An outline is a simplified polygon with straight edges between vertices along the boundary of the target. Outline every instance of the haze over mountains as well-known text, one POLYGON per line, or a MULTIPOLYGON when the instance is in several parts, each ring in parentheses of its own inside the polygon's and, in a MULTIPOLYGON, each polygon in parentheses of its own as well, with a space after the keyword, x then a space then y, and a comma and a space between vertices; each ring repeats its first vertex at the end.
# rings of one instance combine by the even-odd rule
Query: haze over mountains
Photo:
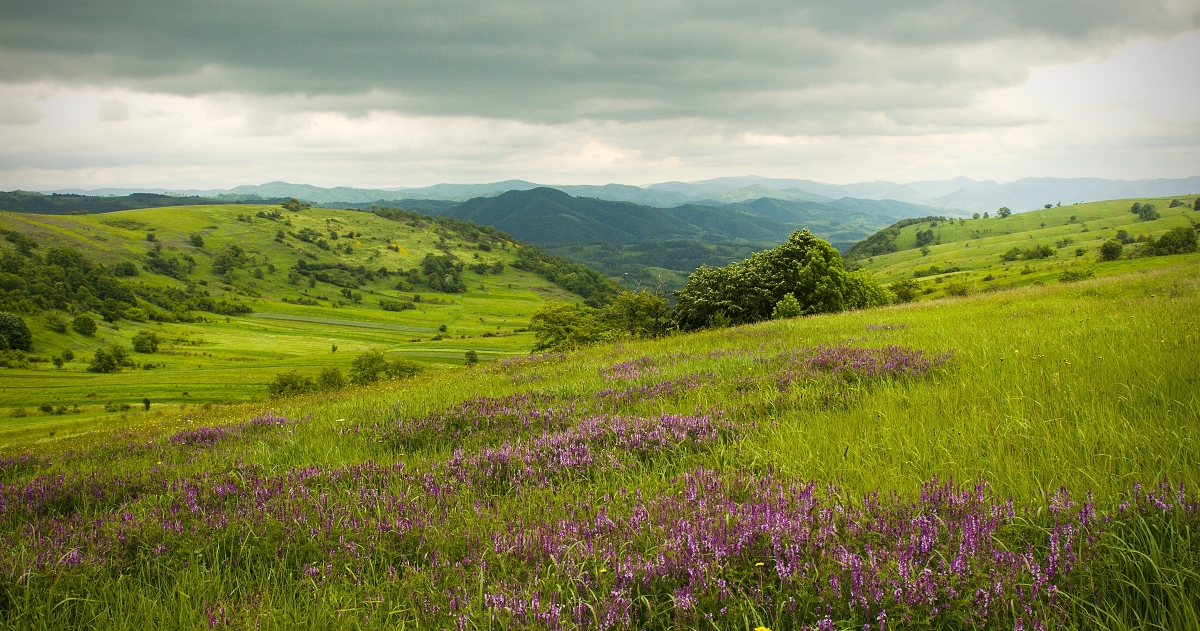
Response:
POLYGON ((1200 191, 1200 176, 1178 179, 1113 180, 1097 178, 1027 178, 1005 183, 960 177, 949 180, 921 181, 904 184, 882 181, 838 185, 808 180, 743 176, 717 178, 693 182, 665 182, 641 186, 618 184, 596 185, 548 185, 519 180, 472 184, 444 184, 415 188, 368 189, 347 187, 324 188, 310 185, 281 182, 240 186, 230 189, 185 190, 112 188, 91 190, 67 189, 48 192, 100 195, 123 195, 136 192, 168 193, 209 196, 222 195, 271 198, 292 197, 318 204, 358 204, 419 199, 462 202, 477 197, 493 197, 512 190, 527 190, 547 186, 578 197, 588 197, 610 201, 623 201, 662 208, 693 204, 728 204, 763 198, 823 202, 848 198, 875 200, 892 200, 944 209, 947 213, 992 211, 1004 205, 1019 213, 1048 204, 1083 202, 1122 198, 1184 195, 1200 191))

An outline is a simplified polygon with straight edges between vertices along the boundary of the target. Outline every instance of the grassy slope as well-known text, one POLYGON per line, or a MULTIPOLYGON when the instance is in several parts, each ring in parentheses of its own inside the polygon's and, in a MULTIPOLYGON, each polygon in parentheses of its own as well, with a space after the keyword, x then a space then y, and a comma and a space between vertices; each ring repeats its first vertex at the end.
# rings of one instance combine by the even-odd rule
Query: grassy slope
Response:
POLYGON ((1157 236, 1172 228, 1200 222, 1200 213, 1191 209, 1192 198, 1188 198, 1188 207, 1168 208, 1171 198, 1145 200, 1116 200, 1072 205, 1014 214, 1007 218, 971 219, 942 222, 934 228, 935 244, 929 245, 929 255, 922 255, 916 244, 916 232, 930 229, 929 223, 904 227, 896 241, 898 251, 863 261, 863 266, 885 282, 912 276, 914 271, 932 267, 959 267, 963 272, 919 279, 930 289, 932 298, 944 295, 940 285, 949 276, 966 281, 977 291, 1055 282, 1066 268, 1089 269, 1102 276, 1179 264, 1179 257, 1153 257, 1129 258, 1136 246, 1130 245, 1121 259, 1110 262, 1098 262, 1098 249, 1105 241, 1113 238, 1118 230, 1126 230, 1134 239, 1140 235, 1157 236), (1039 244, 1053 246, 1065 238, 1073 242, 1057 249, 1056 257, 1035 261, 1001 262, 1000 255, 1013 247, 1028 248, 1039 244), (1160 212, 1160 220, 1144 222, 1128 210, 1134 201, 1152 202, 1160 212), (1075 253, 1080 247, 1085 252, 1080 256, 1075 253), (991 274, 994 280, 983 280, 991 274))
MULTIPOLYGON (((416 311, 386 312, 377 304, 381 298, 412 297, 394 289, 396 276, 362 287, 363 303, 336 308, 329 305, 343 298, 338 287, 319 283, 315 288, 287 283, 288 270, 301 257, 301 248, 318 255, 320 260, 394 270, 416 267, 439 239, 430 229, 419 229, 364 213, 316 208, 286 215, 294 226, 255 217, 247 224, 235 218, 264 208, 240 205, 135 210, 92 216, 49 216, 0 213, 0 226, 28 233, 45 246, 70 245, 107 264, 130 259, 139 265, 150 245, 144 237, 151 228, 167 254, 190 251, 199 265, 191 277, 208 280, 212 295, 245 301, 255 310, 251 316, 229 318, 203 313, 211 322, 186 324, 102 323, 96 337, 50 332, 41 317, 27 317, 35 338, 35 356, 47 357, 71 347, 78 358, 60 371, 43 362, 31 370, 5 370, 0 406, 0 443, 54 431, 102 413, 106 402, 139 404, 147 396, 156 404, 186 405, 243 401, 264 397, 266 384, 276 373, 293 369, 311 372, 329 364, 346 368, 356 352, 375 348, 428 363, 433 368, 461 363, 465 350, 475 349, 484 361, 526 352, 533 344, 532 335, 514 331, 526 327, 530 316, 546 299, 577 300, 576 296, 535 275, 508 267, 500 275, 463 272, 469 288, 466 294, 422 293, 448 304, 421 303, 416 311), (85 359, 102 344, 127 341, 140 330, 153 330, 168 341, 157 355, 133 354, 138 363, 163 363, 165 367, 103 375, 85 372, 85 359), (255 257, 265 273, 268 260, 278 271, 255 280, 251 267, 235 272, 235 285, 224 285, 211 272, 212 255, 228 244, 239 244, 255 257), (282 244, 273 240, 278 229, 297 231, 305 226, 320 231, 361 232, 352 255, 330 253, 289 237, 282 244), (16 407, 32 409, 43 403, 82 406, 83 415, 9 417, 16 407), (306 295, 330 297, 318 307, 285 304, 280 299, 306 295), (197 250, 187 242, 189 234, 203 234, 206 247, 197 250), (448 340, 430 341, 440 325, 448 326, 448 340)), ((510 251, 479 252, 451 238, 451 251, 468 263, 515 260, 510 251)), ((160 285, 180 285, 176 280, 144 272, 131 281, 160 285)))
MULTIPOLYGON (((413 419, 471 397, 530 392, 589 399, 598 391, 697 374, 706 384, 615 410, 627 414, 725 410, 742 429, 743 438, 691 452, 650 457, 629 468, 596 472, 545 491, 494 493, 459 504, 461 529, 439 535, 446 550, 501 517, 530 511, 529 520, 552 519, 537 511, 554 511, 625 489, 674 494, 674 476, 700 465, 726 471, 778 471, 786 478, 838 483, 853 497, 879 489, 911 494, 932 477, 987 481, 994 492, 1040 511, 1055 487, 1092 492, 1099 503, 1110 505, 1135 482, 1167 480, 1200 485, 1200 338, 1195 334, 1200 292, 1195 261, 1174 268, 983 295, 757 325, 592 350, 558 360, 474 369, 469 376, 438 372, 413 381, 333 398, 309 398, 220 410, 221 417, 181 418, 116 440, 154 440, 144 448, 129 447, 112 473, 149 471, 170 478, 258 465, 271 472, 372 463, 416 465, 448 456, 445 446, 392 450, 358 428, 393 427, 397 417, 413 419), (776 354, 828 343, 870 348, 897 345, 953 355, 949 365, 925 377, 840 382, 821 379, 794 382, 786 393, 777 387, 776 354), (265 408, 310 421, 208 450, 173 446, 157 433, 198 424, 242 420, 265 408), (655 369, 632 379, 607 380, 603 373, 615 363, 648 356, 655 369)), ((111 579, 58 588, 54 601, 22 603, 29 624, 101 623, 124 628, 152 619, 169 626, 200 627, 206 602, 235 602, 246 589, 266 597, 256 614, 268 629, 298 624, 337 627, 340 615, 384 615, 372 602, 397 603, 388 624, 421 616, 409 596, 423 575, 414 569, 404 583, 390 583, 382 564, 367 577, 350 565, 313 600, 296 557, 264 553, 247 559, 248 565, 212 571, 171 569, 175 561, 153 561, 146 546, 146 570, 122 584, 111 579), (50 606, 69 593, 78 599, 62 608, 50 606)), ((47 447, 54 463, 38 475, 110 469, 104 448, 63 460, 57 453, 85 445, 74 440, 47 447)), ((195 548, 193 559, 221 559, 220 544, 167 537, 168 545, 195 548)), ((139 515, 158 506, 157 492, 120 508, 139 515)), ((485 445, 507 438, 482 434, 485 445)), ((355 490, 346 501, 361 501, 355 490)))

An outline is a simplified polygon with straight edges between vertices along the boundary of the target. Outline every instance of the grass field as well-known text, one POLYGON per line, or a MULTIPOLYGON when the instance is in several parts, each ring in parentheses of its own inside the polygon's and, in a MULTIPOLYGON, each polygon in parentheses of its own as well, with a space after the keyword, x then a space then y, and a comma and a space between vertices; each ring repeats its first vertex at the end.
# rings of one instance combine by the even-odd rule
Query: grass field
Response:
POLYGON ((1200 213, 1192 209, 1195 197, 1189 195, 1186 206, 1168 207, 1173 198, 1115 200, 1071 205, 1014 214, 1006 218, 956 219, 932 224, 917 224, 903 228, 895 242, 897 251, 860 262, 883 282, 913 277, 914 272, 928 272, 932 267, 959 269, 953 272, 927 274, 919 279, 929 299, 945 296, 943 282, 950 280, 966 282, 973 291, 987 291, 1054 282, 1067 270, 1088 270, 1098 276, 1127 273, 1133 271, 1175 266, 1179 262, 1173 257, 1137 257, 1135 245, 1126 246, 1122 259, 1104 262, 1099 260, 1099 248, 1107 240, 1113 239, 1119 230, 1125 230, 1133 240, 1140 236, 1156 237, 1175 227, 1189 227, 1200 222, 1200 213), (1014 247, 1023 249, 1039 245, 1055 248, 1055 256, 1040 260, 1003 262, 999 256, 1014 247), (1129 210, 1134 201, 1153 203, 1161 216, 1159 220, 1143 221, 1129 210), (933 231, 934 241, 923 254, 917 243, 917 231, 933 231))
POLYGON ((363 391, 133 419, 128 429, 12 448, 1 469, 0 613, 10 628, 492 628, 941 629, 1182 629, 1200 626, 1200 517, 1195 490, 1200 482, 1200 267, 1194 257, 1162 257, 1174 266, 856 312, 789 320, 436 373, 363 391))
MULTIPOLYGON (((484 252, 452 234, 438 234, 432 226, 418 228, 367 213, 314 208, 270 221, 254 215, 278 208, 235 205, 152 209, 79 216, 47 216, 0 212, 0 227, 32 236, 43 248, 68 245, 107 265, 127 260, 143 265, 145 253, 157 244, 167 256, 190 253, 198 264, 190 277, 204 284, 213 296, 249 304, 255 313, 240 318, 204 314, 207 322, 167 324, 129 322, 102 323, 96 336, 51 332, 42 317, 27 317, 35 338, 34 357, 44 359, 70 348, 78 358, 61 369, 37 362, 31 370, 4 370, 0 398, 0 445, 88 426, 95 416, 126 423, 133 412, 105 413, 105 404, 141 406, 143 398, 152 399, 151 413, 168 409, 173 415, 181 405, 219 404, 264 398, 266 383, 278 373, 296 369, 314 373, 324 365, 347 367, 355 354, 370 348, 420 361, 435 369, 462 364, 465 351, 474 349, 485 362, 528 352, 534 338, 524 331, 533 312, 548 299, 579 301, 578 297, 536 275, 507 266, 500 274, 464 271, 467 293, 425 292, 417 309, 391 313, 380 308, 380 299, 412 299, 414 291, 396 291, 396 277, 378 279, 360 288, 360 304, 341 296, 339 286, 288 282, 288 270, 299 260, 342 263, 402 271, 418 266, 427 253, 441 254, 439 244, 468 264, 513 262, 512 248, 484 252), (104 375, 86 372, 86 361, 97 347, 116 342, 128 346, 133 335, 147 329, 167 341, 156 355, 133 354, 139 365, 152 364, 157 367, 104 375), (253 262, 222 277, 212 273, 213 257, 232 243, 245 249, 253 262), (295 233, 307 228, 319 234, 356 232, 357 237, 336 240, 328 251, 289 236, 277 241, 277 232, 295 233), (44 404, 78 406, 79 415, 45 416, 36 408, 44 404), (285 303, 284 299, 316 299, 319 307, 285 303), (194 247, 188 239, 194 234, 202 235, 204 247, 194 247), (13 418, 19 408, 30 416, 13 418), (353 252, 338 251, 349 242, 353 252), (440 326, 448 327, 437 341, 440 326)), ((183 286, 180 281, 144 271, 132 281, 161 286, 183 286)))

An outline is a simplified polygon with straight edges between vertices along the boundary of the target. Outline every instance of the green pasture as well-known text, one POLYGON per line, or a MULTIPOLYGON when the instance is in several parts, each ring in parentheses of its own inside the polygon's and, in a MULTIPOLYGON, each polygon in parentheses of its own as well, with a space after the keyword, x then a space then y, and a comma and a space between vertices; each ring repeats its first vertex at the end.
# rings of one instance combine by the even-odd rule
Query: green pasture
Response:
POLYGON ((1105 241, 1113 239, 1119 230, 1125 230, 1133 240, 1141 236, 1156 237, 1173 228, 1200 223, 1200 213, 1192 209, 1195 197, 1179 198, 1188 205, 1168 208, 1173 198, 1130 199, 1076 204, 1013 214, 1006 218, 954 219, 906 226, 896 240, 897 251, 861 261, 862 265, 886 283, 937 267, 943 269, 956 268, 960 271, 924 276, 918 279, 930 298, 945 296, 943 282, 950 280, 966 282, 973 291, 988 291, 1057 281, 1065 270, 1089 270, 1097 277, 1174 266, 1179 263, 1178 257, 1138 257, 1136 243, 1127 244, 1121 258, 1114 261, 1099 261, 1099 248, 1105 241), (1000 255, 1015 247, 1023 249, 1039 245, 1053 246, 1056 255, 1042 260, 1002 262, 1000 255), (1153 203, 1162 217, 1152 221, 1143 221, 1129 210, 1134 201, 1153 203), (916 232, 933 230, 934 239, 924 254, 917 245, 916 232))
MULTIPOLYGON (((452 562, 504 519, 522 515, 531 522, 565 520, 580 504, 623 510, 625 491, 649 500, 683 493, 679 476, 700 467, 722 472, 772 473, 783 480, 835 485, 851 505, 876 492, 910 498, 932 479, 985 483, 992 497, 1015 499, 1021 529, 1033 531, 1048 518, 1051 497, 1060 487, 1109 511, 1139 483, 1200 484, 1200 266, 1194 258, 1174 257, 1172 267, 830 315, 808 317, 601 347, 562 356, 537 356, 514 363, 452 368, 356 391, 237 405, 126 412, 123 422, 79 428, 69 437, 11 433, 2 453, 34 452, 40 460, 28 470, 14 464, 7 485, 64 475, 76 480, 153 476, 157 489, 114 505, 73 505, 72 518, 84 525, 93 513, 116 511, 150 521, 182 491, 159 481, 225 479, 253 472, 340 471, 352 477, 356 465, 387 472, 418 471, 449 458, 455 446, 470 452, 532 437, 485 430, 466 435, 459 446, 439 435, 405 448, 382 438, 402 420, 413 421, 473 398, 528 393, 539 396, 529 407, 597 406, 603 392, 694 379, 671 394, 617 404, 611 412, 626 415, 724 413, 741 429, 729 440, 616 463, 563 479, 548 488, 464 491, 446 530, 414 545, 413 558, 339 559, 318 582, 309 580, 305 563, 338 539, 316 523, 255 526, 212 539, 167 531, 138 541, 128 561, 59 574, 36 571, 9 582, 7 612, 19 628, 206 628, 215 602, 236 613, 232 625, 263 628, 422 628, 439 615, 429 605, 463 593, 481 604, 485 593, 534 580, 513 557, 497 549, 488 568, 472 566, 450 594, 433 587, 457 575, 452 562), (948 359, 927 374, 874 378, 812 374, 783 385, 780 356, 833 345, 860 348, 898 347, 948 359), (168 440, 178 430, 243 421, 268 409, 298 422, 198 448, 168 440), (616 366, 635 361, 639 372, 614 377, 616 366)), ((1095 567, 1063 599, 1095 590, 1104 599, 1067 605, 1061 629, 1180 629, 1197 620, 1195 534, 1171 530, 1169 517, 1140 520, 1148 532, 1106 536, 1105 544, 1128 554, 1125 565, 1095 567)), ((428 495, 395 472, 396 481, 367 480, 319 500, 359 507, 382 490, 428 495)), ((736 595, 724 603, 736 617, 712 628, 788 628, 736 595)), ((751 558, 737 558, 725 578, 750 590, 774 578, 751 558)), ((927 624, 888 624, 895 628, 1013 628, 1003 607, 990 619, 964 625, 952 616, 927 624)), ((585 583, 546 564, 540 577, 567 598, 585 583)), ((505 626, 480 605, 471 610, 472 628, 505 626)), ((695 628, 665 611, 654 628, 695 628)), ((18 524, 11 527, 12 540, 23 546, 18 524)), ((409 542, 389 533, 380 540, 409 542)))
MULTIPOLYGON (((372 348, 425 363, 434 370, 462 364, 466 350, 475 350, 483 362, 525 353, 533 344, 533 336, 524 330, 532 314, 548 299, 578 301, 578 297, 536 275, 507 266, 500 274, 463 271, 469 291, 457 294, 396 290, 397 276, 382 278, 356 290, 363 295, 360 304, 345 298, 333 284, 288 283, 288 270, 299 260, 343 263, 397 271, 419 266, 426 253, 452 252, 467 264, 513 262, 515 245, 485 253, 454 234, 382 219, 370 213, 313 208, 272 221, 254 216, 259 210, 278 210, 269 206, 233 205, 134 210, 97 215, 49 216, 0 212, 0 227, 24 232, 43 247, 70 246, 107 265, 131 260, 140 268, 146 252, 158 244, 166 256, 189 253, 198 263, 192 277, 215 297, 243 302, 255 311, 248 316, 230 318, 199 312, 207 321, 194 323, 102 322, 96 336, 52 332, 43 316, 26 316, 34 336, 33 368, 0 372, 0 444, 8 444, 19 436, 49 438, 50 432, 98 417, 127 418, 130 411, 105 412, 105 405, 142 407, 143 398, 152 400, 152 412, 184 405, 231 403, 265 398, 265 386, 277 373, 295 369, 312 374, 329 364, 346 370, 355 354, 372 348), (157 354, 132 354, 139 367, 112 374, 87 373, 86 362, 96 349, 113 342, 127 346, 136 333, 149 330, 165 341, 157 354), (335 245, 352 243, 352 252, 328 251, 290 237, 276 241, 277 231, 296 232, 307 227, 322 234, 356 232, 362 235, 329 242, 335 245), (243 247, 254 262, 222 278, 212 273, 212 258, 230 243, 243 247), (384 312, 379 300, 412 300, 415 292, 423 296, 415 310, 384 312), (56 370, 47 359, 71 348, 77 359, 56 370), (69 408, 66 416, 38 412, 42 403, 69 408), (285 303, 283 299, 317 299, 319 307, 285 303), (202 235, 204 247, 194 247, 189 240, 192 234, 202 235)), ((129 282, 182 287, 180 281, 143 271, 129 282)))

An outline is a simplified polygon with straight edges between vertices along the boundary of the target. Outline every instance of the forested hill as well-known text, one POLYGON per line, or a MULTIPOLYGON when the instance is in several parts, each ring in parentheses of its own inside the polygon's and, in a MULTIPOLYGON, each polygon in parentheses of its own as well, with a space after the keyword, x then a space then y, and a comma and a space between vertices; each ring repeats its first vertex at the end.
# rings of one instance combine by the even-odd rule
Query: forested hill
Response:
MULTIPOLYGON (((180 196, 151 193, 135 193, 123 196, 95 196, 71 194, 46 194, 18 190, 7 192, 0 192, 0 210, 29 213, 57 215, 106 213, 119 211, 152 208, 205 205, 212 204, 218 200, 197 196, 180 196)), ((219 203, 276 203, 282 200, 266 200, 256 197, 242 199, 221 199, 219 203)))
POLYGON ((701 230, 673 216, 668 210, 624 202, 616 202, 572 196, 558 190, 544 187, 526 191, 510 191, 496 197, 475 198, 443 213, 448 216, 498 228, 520 240, 538 245, 559 245, 590 242, 630 243, 648 240, 697 237, 701 230))
POLYGON ((511 191, 495 197, 478 197, 451 208, 436 210, 438 214, 499 228, 523 241, 549 247, 587 243, 631 244, 652 241, 691 240, 712 243, 774 244, 785 240, 792 231, 807 227, 821 237, 845 248, 901 218, 927 215, 931 209, 903 202, 846 199, 823 203, 809 201, 762 198, 729 204, 689 204, 671 208, 661 208, 575 196, 550 188, 537 188, 531 190, 511 191))

